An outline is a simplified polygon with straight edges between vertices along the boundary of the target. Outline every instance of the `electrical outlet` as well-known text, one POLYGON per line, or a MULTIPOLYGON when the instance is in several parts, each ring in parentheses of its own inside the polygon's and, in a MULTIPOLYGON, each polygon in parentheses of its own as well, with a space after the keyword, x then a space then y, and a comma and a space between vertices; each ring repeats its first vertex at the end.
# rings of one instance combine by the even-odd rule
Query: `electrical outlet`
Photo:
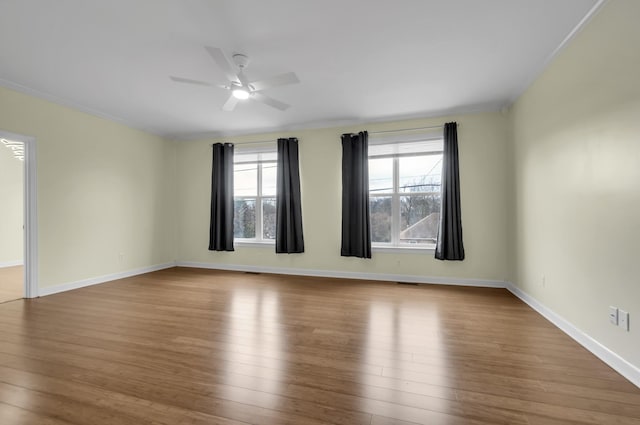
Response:
POLYGON ((123 263, 125 254, 121 252, 120 254, 119 252, 119 262, 122 263, 123 263))
POLYGON ((610 306, 609 309, 609 319, 610 323, 614 325, 618 325, 618 311, 617 307, 610 306))
POLYGON ((546 277, 543 273, 541 280, 541 284, 543 288, 546 287, 546 277))
POLYGON ((629 313, 623 310, 619 310, 618 315, 618 326, 622 328, 626 331, 629 331, 629 313))

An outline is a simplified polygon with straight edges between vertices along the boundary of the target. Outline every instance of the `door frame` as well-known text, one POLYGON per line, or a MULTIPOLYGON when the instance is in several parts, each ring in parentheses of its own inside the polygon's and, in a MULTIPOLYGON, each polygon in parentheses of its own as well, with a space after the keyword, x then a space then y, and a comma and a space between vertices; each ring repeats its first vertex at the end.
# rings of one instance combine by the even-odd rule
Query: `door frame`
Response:
POLYGON ((37 215, 37 182, 36 141, 35 137, 27 136, 8 132, 0 130, 0 137, 7 139, 24 143, 25 155, 23 171, 23 196, 24 248, 23 260, 24 264, 23 292, 24 298, 38 298, 38 258, 37 215))

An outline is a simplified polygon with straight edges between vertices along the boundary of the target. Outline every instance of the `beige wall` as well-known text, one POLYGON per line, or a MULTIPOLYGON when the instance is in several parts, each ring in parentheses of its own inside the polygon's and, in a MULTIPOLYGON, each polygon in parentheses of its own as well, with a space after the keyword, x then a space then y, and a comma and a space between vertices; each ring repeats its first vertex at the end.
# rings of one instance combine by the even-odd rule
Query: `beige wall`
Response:
POLYGON ((517 102, 513 110, 513 171, 515 180, 513 195, 513 230, 516 255, 514 281, 518 286, 592 337, 636 366, 640 367, 640 224, 640 67, 640 25, 640 2, 633 0, 609 1, 604 8, 552 63, 543 74, 517 102), (608 305, 622 308, 630 313, 631 332, 626 332, 608 323, 608 305))
POLYGON ((0 267, 5 263, 20 264, 23 260, 23 184, 23 167, 24 163, 13 157, 12 151, 0 143, 0 267))
POLYGON ((505 224, 507 211, 507 117, 497 113, 487 113, 389 123, 378 123, 346 128, 337 128, 254 135, 250 137, 230 138, 234 142, 274 139, 278 137, 295 137, 299 138, 305 254, 275 255, 273 246, 267 248, 237 247, 235 253, 208 252, 211 163, 211 140, 180 142, 178 149, 178 260, 188 262, 362 273, 375 273, 504 281, 507 277, 507 237, 505 224), (442 262, 433 259, 433 253, 395 254, 374 252, 372 260, 340 257, 341 215, 341 152, 340 133, 364 130, 372 131, 437 125, 455 119, 459 124, 459 140, 464 237, 467 259, 462 262, 442 262))
POLYGON ((0 130, 35 137, 37 146, 37 161, 39 256, 39 283, 42 288, 169 262, 174 259, 173 242, 175 179, 175 156, 174 143, 115 123, 0 87, 0 130))

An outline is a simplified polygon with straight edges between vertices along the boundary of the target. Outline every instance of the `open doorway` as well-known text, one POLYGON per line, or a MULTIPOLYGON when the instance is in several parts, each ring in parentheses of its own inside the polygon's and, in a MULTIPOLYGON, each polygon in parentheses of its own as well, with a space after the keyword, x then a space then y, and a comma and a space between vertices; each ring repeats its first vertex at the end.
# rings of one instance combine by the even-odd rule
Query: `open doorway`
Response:
POLYGON ((35 140, 28 137, 0 131, 0 303, 23 298, 29 298, 37 296, 36 269, 35 265, 36 241, 35 226, 36 222, 35 199, 35 140))
POLYGON ((0 138, 0 206, 0 261, 0 302, 15 300, 24 297, 24 158, 24 142, 0 138))

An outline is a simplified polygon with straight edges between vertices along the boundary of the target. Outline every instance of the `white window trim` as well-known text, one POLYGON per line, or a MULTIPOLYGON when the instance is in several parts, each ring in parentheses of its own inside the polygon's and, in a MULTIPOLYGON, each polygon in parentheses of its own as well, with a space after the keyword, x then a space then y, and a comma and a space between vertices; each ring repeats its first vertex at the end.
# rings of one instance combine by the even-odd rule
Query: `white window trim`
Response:
POLYGON ((234 246, 241 247, 264 248, 273 248, 275 245, 275 240, 264 240, 259 241, 251 239, 239 238, 234 239, 234 246))
POLYGON ((423 247, 413 246, 409 245, 393 246, 381 243, 372 243, 372 251, 382 253, 406 254, 410 254, 430 252, 435 253, 435 246, 421 246, 423 247))

